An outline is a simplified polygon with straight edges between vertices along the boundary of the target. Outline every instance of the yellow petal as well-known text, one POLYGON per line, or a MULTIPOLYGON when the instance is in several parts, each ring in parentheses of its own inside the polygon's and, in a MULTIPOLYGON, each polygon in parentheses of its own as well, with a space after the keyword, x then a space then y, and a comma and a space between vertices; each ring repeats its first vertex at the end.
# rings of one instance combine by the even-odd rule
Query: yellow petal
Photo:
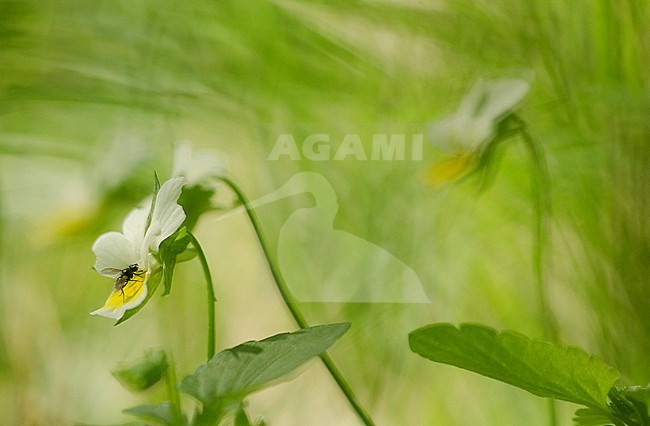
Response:
POLYGON ((436 188, 440 188, 455 182, 468 174, 475 166, 477 162, 477 155, 469 151, 462 151, 446 157, 435 163, 427 170, 423 179, 425 184, 436 188))
POLYGON ((126 311, 134 308, 141 304, 146 299, 147 291, 146 281, 148 276, 143 273, 133 277, 122 290, 114 289, 103 307, 91 313, 93 315, 99 315, 117 319, 121 318, 126 311))

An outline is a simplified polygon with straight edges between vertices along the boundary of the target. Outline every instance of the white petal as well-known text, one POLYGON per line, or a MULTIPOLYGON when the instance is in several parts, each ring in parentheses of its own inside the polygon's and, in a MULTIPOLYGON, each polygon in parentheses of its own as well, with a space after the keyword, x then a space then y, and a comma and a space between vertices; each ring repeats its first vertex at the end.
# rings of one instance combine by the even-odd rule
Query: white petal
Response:
POLYGON ((433 145, 442 150, 449 152, 463 150, 468 151, 473 151, 479 148, 483 142, 487 141, 493 136, 494 130, 494 125, 492 121, 466 116, 459 113, 446 117, 434 123, 431 127, 429 133, 430 140, 433 145))
POLYGON ((498 120, 514 108, 524 97, 528 91, 529 85, 525 80, 517 79, 501 79, 503 80, 486 81, 480 80, 474 85, 463 99, 456 113, 444 118, 433 124, 430 130, 430 138, 433 145, 448 151, 461 149, 473 151, 481 149, 483 145, 494 137, 498 120))
POLYGON ((465 141, 466 147, 471 151, 476 151, 485 147, 486 143, 492 140, 496 132, 496 124, 493 120, 489 120, 481 118, 477 118, 466 128, 465 141))
POLYGON ((495 120, 507 113, 523 100, 529 89, 529 84, 525 80, 519 79, 500 79, 502 80, 484 81, 480 80, 475 84, 467 95, 463 99, 459 108, 458 112, 470 116, 487 120, 495 120))
POLYGON ((150 226, 145 235, 143 243, 142 250, 153 253, 157 252, 161 242, 178 230, 186 216, 182 208, 177 202, 182 190, 183 185, 186 183, 186 179, 182 177, 177 177, 169 180, 163 184, 158 193, 152 216, 152 220, 150 226))
POLYGON ((109 318, 120 319, 123 315, 125 311, 119 310, 113 310, 110 308, 104 307, 97 310, 90 312, 90 315, 97 315, 107 317, 109 318))
POLYGON ((110 268, 122 269, 131 264, 139 262, 139 253, 129 240, 123 234, 116 232, 109 232, 99 236, 93 245, 92 250, 96 256, 96 261, 94 267, 100 273, 103 269, 110 268))
POLYGON ((482 110, 481 116, 486 119, 495 120, 510 111, 520 103, 529 91, 529 83, 520 79, 505 79, 492 82, 488 88, 487 99, 486 104, 482 110))
POLYGON ((187 186, 209 185, 217 178, 227 175, 226 155, 216 150, 207 150, 197 151, 193 155, 191 145, 188 141, 184 141, 177 144, 174 149, 174 159, 172 169, 172 176, 182 176, 187 177, 187 186))
POLYGON ((149 201, 146 203, 142 203, 146 206, 133 209, 125 218, 122 226, 123 232, 127 239, 129 239, 134 247, 140 247, 144 239, 146 223, 151 206, 151 202, 149 201))
POLYGON ((198 185, 207 183, 212 179, 227 175, 227 168, 224 162, 216 152, 204 151, 198 151, 192 159, 191 168, 186 176, 189 184, 198 185))
POLYGON ((148 253, 142 258, 143 264, 143 269, 145 269, 152 272, 158 270, 161 266, 161 265, 152 254, 148 253))
POLYGON ((174 145, 172 169, 172 176, 186 176, 190 168, 191 158, 192 153, 191 144, 186 141, 182 141, 174 145))
POLYGON ((443 118, 433 123, 430 128, 429 133, 429 137, 432 144, 438 148, 445 150, 452 150, 457 148, 459 143, 458 137, 462 136, 464 119, 463 121, 460 115, 454 114, 443 118))
POLYGON ((487 84, 483 79, 479 79, 471 88, 462 99, 456 114, 468 117, 475 117, 483 104, 486 102, 486 96, 488 91, 487 84))

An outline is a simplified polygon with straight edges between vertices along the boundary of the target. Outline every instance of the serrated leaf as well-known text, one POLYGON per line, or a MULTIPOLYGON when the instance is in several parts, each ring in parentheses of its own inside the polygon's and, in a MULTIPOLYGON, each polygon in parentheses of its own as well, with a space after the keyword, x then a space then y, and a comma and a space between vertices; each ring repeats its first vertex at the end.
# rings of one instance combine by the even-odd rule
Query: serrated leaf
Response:
POLYGON ((602 412, 602 410, 591 408, 581 408, 576 411, 574 415, 573 421, 575 425, 582 426, 604 426, 613 425, 612 421, 602 412))
POLYGON ((409 344, 412 351, 432 361, 453 365, 518 387, 539 396, 558 399, 600 409, 607 410, 606 398, 609 390, 619 377, 619 373, 600 359, 588 355, 583 349, 572 347, 563 347, 541 341, 533 341, 523 335, 513 332, 497 333, 494 329, 479 325, 461 325, 459 329, 450 324, 434 324, 412 331, 409 335, 409 344))
POLYGON ((622 424, 630 426, 650 426, 650 417, 648 412, 648 408, 645 402, 632 396, 634 393, 626 392, 621 390, 622 388, 613 387, 608 394, 611 410, 615 418, 620 419, 622 424))
POLYGON ((646 386, 630 386, 616 387, 617 390, 628 399, 633 399, 650 405, 650 385, 646 386))
POLYGON ((242 400, 246 395, 263 388, 294 370, 309 360, 325 351, 349 329, 350 323, 340 323, 311 327, 291 333, 282 333, 260 341, 250 341, 218 353, 206 364, 201 365, 193 374, 184 378, 179 387, 181 391, 193 396, 204 404, 204 410, 210 410, 212 405, 222 407, 242 400))
POLYGON ((168 367, 165 351, 161 350, 146 352, 144 359, 133 365, 112 371, 114 377, 127 388, 136 391, 141 391, 149 388, 161 380, 168 367))
POLYGON ((128 408, 123 410, 124 414, 129 414, 149 422, 153 422, 168 426, 177 426, 186 424, 185 419, 175 419, 174 412, 170 403, 168 402, 152 405, 144 405, 128 408))
POLYGON ((160 284, 162 276, 162 272, 156 272, 154 275, 150 276, 147 282, 147 295, 141 304, 132 309, 126 311, 122 317, 113 325, 116 326, 124 322, 133 316, 143 308, 153 296, 155 292, 160 284))

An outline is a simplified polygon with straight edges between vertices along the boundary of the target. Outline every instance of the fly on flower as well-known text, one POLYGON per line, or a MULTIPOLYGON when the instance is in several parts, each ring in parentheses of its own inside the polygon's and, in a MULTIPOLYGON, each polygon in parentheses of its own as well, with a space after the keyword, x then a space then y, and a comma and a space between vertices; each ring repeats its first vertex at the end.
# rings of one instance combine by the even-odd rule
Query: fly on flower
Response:
POLYGON ((127 267, 121 270, 114 268, 106 268, 101 271, 100 270, 100 274, 115 279, 114 290, 118 290, 121 291, 122 296, 124 303, 126 300, 124 289, 130 281, 134 280, 138 280, 143 273, 139 271, 139 267, 138 264, 132 264, 127 267))
POLYGON ((92 249, 96 256, 94 269, 103 275, 115 280, 112 291, 103 307, 90 314, 120 319, 126 312, 139 306, 148 298, 148 284, 153 276, 158 278, 162 270, 159 252, 161 243, 178 231, 185 218, 185 214, 178 202, 186 178, 176 177, 164 183, 160 188, 149 207, 142 207, 132 210, 125 219, 122 226, 122 232, 110 232, 100 235, 93 245, 92 249))

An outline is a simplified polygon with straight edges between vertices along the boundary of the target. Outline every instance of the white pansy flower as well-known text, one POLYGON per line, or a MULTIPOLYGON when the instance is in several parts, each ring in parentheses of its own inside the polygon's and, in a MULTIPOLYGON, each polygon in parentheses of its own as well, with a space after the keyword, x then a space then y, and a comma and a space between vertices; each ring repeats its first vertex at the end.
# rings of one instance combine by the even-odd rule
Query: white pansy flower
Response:
POLYGON ((463 99, 456 112, 434 123, 429 134, 431 142, 434 146, 447 153, 428 170, 425 182, 433 186, 441 186, 454 181, 466 175, 478 165, 481 156, 492 141, 497 137, 498 125, 522 101, 529 89, 529 83, 521 79, 502 79, 487 81, 481 80, 477 82, 463 99))
POLYGON ((177 231, 185 219, 185 213, 177 201, 187 180, 181 176, 169 180, 160 187, 153 206, 137 208, 131 211, 124 220, 121 232, 110 232, 100 235, 93 245, 92 250, 96 256, 95 270, 102 274, 116 280, 114 288, 104 306, 90 314, 120 319, 126 311, 138 306, 147 298, 147 283, 150 277, 159 271, 161 266, 156 257, 161 243, 177 231), (151 221, 147 229, 147 222, 151 210, 151 221))
POLYGON ((225 155, 218 151, 214 150, 200 150, 193 153, 191 144, 187 141, 181 141, 174 146, 172 169, 172 176, 183 176, 187 178, 187 187, 198 186, 212 188, 219 177, 227 176, 227 167, 224 159, 225 155))

